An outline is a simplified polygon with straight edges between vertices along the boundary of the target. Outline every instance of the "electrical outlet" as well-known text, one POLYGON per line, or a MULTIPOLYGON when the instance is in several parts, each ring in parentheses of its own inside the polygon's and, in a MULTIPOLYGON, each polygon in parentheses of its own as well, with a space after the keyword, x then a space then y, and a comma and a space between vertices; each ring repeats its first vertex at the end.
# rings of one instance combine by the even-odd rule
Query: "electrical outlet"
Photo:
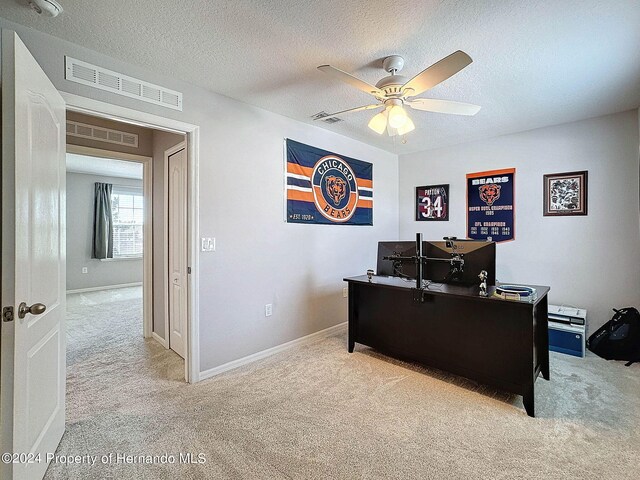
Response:
POLYGON ((88 268, 86 267, 82 267, 82 274, 87 274, 88 272, 88 268))
POLYGON ((205 237, 201 238, 201 251, 206 252, 212 252, 216 250, 216 241, 215 237, 205 237))
POLYGON ((344 287, 343 290, 343 298, 347 298, 348 296, 348 287, 344 287))
POLYGON ((272 304, 266 304, 265 307, 265 317, 268 317, 272 315, 272 304))

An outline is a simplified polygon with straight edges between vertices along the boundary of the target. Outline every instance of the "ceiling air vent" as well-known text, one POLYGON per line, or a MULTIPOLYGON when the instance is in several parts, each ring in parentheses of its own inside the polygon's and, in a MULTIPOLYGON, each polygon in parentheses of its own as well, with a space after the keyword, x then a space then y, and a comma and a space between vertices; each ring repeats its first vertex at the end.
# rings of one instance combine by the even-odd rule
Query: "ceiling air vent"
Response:
POLYGON ((322 111, 315 114, 310 117, 314 120, 319 120, 326 123, 331 124, 339 122, 344 120, 337 117, 330 117, 326 112, 322 111))
POLYGON ((138 135, 132 133, 120 131, 73 121, 66 121, 66 135, 88 139, 137 148, 138 146, 138 135))
POLYGON ((119 73, 75 59, 65 56, 65 79, 74 82, 111 92, 112 93, 177 110, 182 111, 182 93, 175 91, 119 73))

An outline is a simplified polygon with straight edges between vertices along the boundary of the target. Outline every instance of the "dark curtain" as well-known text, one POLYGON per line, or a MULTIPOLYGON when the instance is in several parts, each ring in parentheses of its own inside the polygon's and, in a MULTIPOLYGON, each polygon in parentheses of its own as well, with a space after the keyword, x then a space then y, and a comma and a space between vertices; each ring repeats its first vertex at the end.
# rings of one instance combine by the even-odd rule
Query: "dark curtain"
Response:
POLYGON ((113 226, 111 197, 112 189, 112 184, 102 183, 95 183, 94 215, 93 232, 92 257, 98 259, 113 258, 113 226))

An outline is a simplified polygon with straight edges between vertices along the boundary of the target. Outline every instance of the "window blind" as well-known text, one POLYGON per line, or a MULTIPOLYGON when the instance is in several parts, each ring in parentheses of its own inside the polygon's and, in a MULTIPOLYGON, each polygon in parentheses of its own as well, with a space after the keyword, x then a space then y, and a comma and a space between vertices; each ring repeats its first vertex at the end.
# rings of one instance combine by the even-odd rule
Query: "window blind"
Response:
POLYGON ((113 258, 141 257, 143 253, 143 232, 144 210, 144 201, 142 190, 134 187, 118 187, 114 186, 112 196, 113 238, 113 258))

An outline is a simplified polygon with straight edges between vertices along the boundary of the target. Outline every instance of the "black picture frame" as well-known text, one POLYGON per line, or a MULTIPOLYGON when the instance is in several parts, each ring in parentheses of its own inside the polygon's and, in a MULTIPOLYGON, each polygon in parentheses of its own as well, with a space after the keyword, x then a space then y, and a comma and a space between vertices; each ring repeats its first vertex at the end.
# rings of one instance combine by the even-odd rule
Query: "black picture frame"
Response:
POLYGON ((449 184, 440 184, 438 185, 416 186, 415 221, 449 221, 449 184))
POLYGON ((588 213, 588 171, 569 172, 548 174, 543 175, 543 216, 586 216, 588 213))

